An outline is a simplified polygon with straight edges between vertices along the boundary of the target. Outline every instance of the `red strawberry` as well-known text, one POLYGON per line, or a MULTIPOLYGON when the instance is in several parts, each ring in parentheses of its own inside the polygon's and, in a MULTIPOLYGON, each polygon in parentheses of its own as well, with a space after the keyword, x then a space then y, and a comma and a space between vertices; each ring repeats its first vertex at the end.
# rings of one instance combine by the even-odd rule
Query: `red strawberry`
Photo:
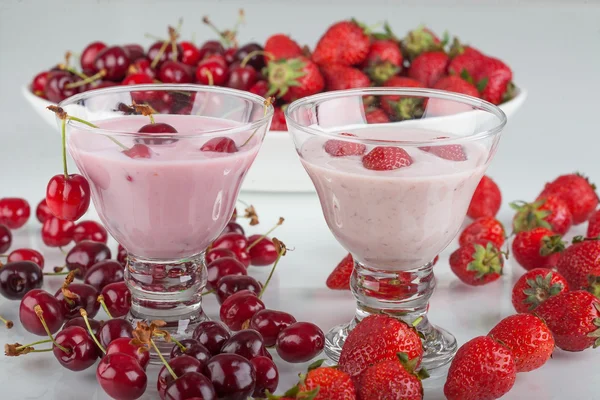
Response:
MULTIPOLYGON (((324 147, 325 151, 329 154, 335 157, 362 155, 366 152, 366 146, 363 144, 342 140, 337 140, 333 139, 325 142, 324 147)), ((341 136, 355 137, 355 135, 348 133, 341 133, 341 136)))
POLYGON ((560 235, 556 235, 551 231, 545 228, 540 227, 529 231, 523 231, 516 234, 512 244, 512 252, 515 259, 522 267, 528 270, 535 268, 551 268, 555 266, 559 257, 559 253, 565 248, 560 235))
POLYGON ((511 389, 516 379, 516 366, 512 352, 489 337, 481 336, 473 339, 461 346, 451 364, 444 388, 444 394, 448 400, 493 400, 501 397, 511 389))
POLYGON ((538 199, 547 197, 550 195, 556 195, 565 201, 572 214, 574 224, 579 224, 588 220, 598 205, 598 198, 595 191, 596 187, 589 182, 587 178, 579 174, 569 174, 560 176, 552 182, 546 184, 543 191, 538 197, 538 199))
POLYGON ((586 290, 598 298, 600 298, 600 266, 598 266, 591 270, 588 275, 588 286, 587 284, 586 290))
POLYGON ((405 353, 416 368, 420 365, 423 354, 423 347, 419 336, 415 328, 397 319, 385 315, 378 314, 365 317, 349 334, 344 344, 339 361, 340 370, 346 372, 354 379, 369 367, 381 361, 395 359, 399 352, 405 353))
POLYGON ((451 269, 461 281, 469 285, 476 286, 484 285, 496 280, 501 277, 504 262, 502 254, 490 241, 486 246, 470 243, 460 247, 450 255, 449 261, 451 269))
POLYGON ((480 68, 485 56, 477 50, 468 46, 459 54, 452 58, 448 66, 448 73, 451 75, 473 77, 480 68))
POLYGON ((366 58, 368 54, 370 45, 370 38, 356 22, 352 21, 342 21, 331 25, 318 42, 312 55, 313 61, 322 66, 336 64, 347 66, 357 65, 363 62, 366 58))
POLYGON ((550 330, 539 317, 529 314, 518 314, 502 319, 487 335, 512 351, 517 371, 518 372, 526 372, 534 370, 544 365, 550 358, 554 349, 555 342, 550 330))
POLYGON ((564 276, 573 290, 578 290, 586 288, 588 284, 590 272, 600 266, 600 240, 594 238, 589 240, 579 236, 574 238, 573 244, 565 249, 558 259, 556 266, 557 270, 564 276))
POLYGON ((479 183, 475 191, 467 212, 467 215, 471 218, 475 219, 481 217, 494 217, 498 212, 501 206, 502 198, 500 190, 497 184, 488 176, 484 176, 479 183))
POLYGON ((276 34, 269 37, 266 42, 264 48, 264 52, 270 54, 265 56, 265 62, 273 61, 283 59, 289 59, 298 57, 303 55, 302 49, 297 42, 292 39, 287 35, 282 34, 276 34))
POLYGON ((352 400, 356 399, 355 388, 351 378, 348 374, 336 368, 328 367, 321 367, 323 359, 309 366, 309 371, 305 376, 301 376, 301 381, 298 386, 299 392, 295 398, 305 399, 310 397, 304 397, 303 394, 314 393, 317 395, 309 398, 313 400, 352 400))
POLYGON ((446 91, 468 95, 474 97, 480 97, 479 92, 475 86, 458 76, 454 75, 448 75, 440 78, 433 86, 434 89, 444 90, 446 91))
POLYGON ((443 44, 439 38, 429 29, 423 26, 417 27, 417 29, 410 31, 402 41, 403 48, 405 52, 411 60, 413 59, 423 52, 438 51, 443 49, 443 44))
POLYGON ((362 162, 364 167, 371 170, 383 171, 388 170, 392 170, 404 167, 410 166, 413 160, 410 156, 404 149, 397 147, 386 147, 378 146, 373 149, 363 157, 362 162))
POLYGON ((363 68, 365 68, 371 80, 379 84, 384 82, 399 72, 402 66, 403 60, 402 54, 398 45, 394 40, 388 39, 382 39, 380 40, 374 40, 371 44, 367 57, 363 63, 363 68))
POLYGON ((556 346, 567 351, 582 351, 592 346, 596 347, 600 345, 600 300, 593 295, 586 291, 573 291, 560 294, 547 300, 536 309, 536 314, 542 318, 550 329, 554 336, 556 346))
MULTIPOLYGON (((419 147, 419 149, 435 155, 438 157, 448 160, 455 161, 463 161, 467 160, 467 157, 462 146, 460 145, 442 145, 440 146, 433 146, 419 147)), ((435 139, 447 139, 448 137, 441 136, 443 137, 438 137, 435 139)))
POLYGON ((390 120, 388 116, 382 109, 374 107, 375 108, 369 108, 369 109, 365 111, 365 118, 367 123, 370 124, 385 123, 390 122, 390 120))
POLYGON ((486 100, 494 104, 499 104, 503 101, 512 80, 512 71, 505 63, 498 59, 490 57, 484 56, 482 63, 472 76, 477 85, 480 89, 482 99, 486 100))
POLYGON ((369 87, 371 83, 368 76, 358 69, 341 65, 329 65, 321 67, 322 72, 325 79, 327 91, 351 89, 352 88, 360 88, 369 87))
POLYGON ((353 259, 351 254, 347 254, 331 273, 327 279, 326 282, 327 287, 334 290, 349 290, 350 279, 353 271, 354 265, 353 259))
POLYGON ((285 107, 288 105, 281 107, 275 107, 273 116, 270 128, 270 130, 275 131, 287 131, 287 126, 283 107, 285 107))
POLYGON ((498 248, 503 246, 505 239, 505 231, 503 226, 499 221, 492 217, 482 217, 475 220, 464 229, 459 238, 459 245, 463 246, 469 243, 477 243, 485 245, 489 242, 493 243, 498 248))
POLYGON ((428 52, 422 53, 412 61, 411 65, 408 71, 408 75, 409 77, 419 81, 426 87, 431 87, 445 74, 449 60, 449 58, 447 54, 441 51, 434 52, 428 52))
POLYGON ((325 82, 319 69, 315 63, 305 57, 298 57, 293 59, 269 62, 267 66, 267 73, 270 89, 267 95, 272 95, 276 94, 287 102, 321 92, 325 86, 325 82))
POLYGON ((588 222, 586 237, 596 237, 600 236, 600 210, 593 212, 588 222))
POLYGON ((361 286, 367 296, 384 300, 393 300, 401 298, 409 298, 417 293, 419 288, 417 284, 413 283, 413 276, 409 273, 403 272, 399 272, 392 278, 382 278, 378 279, 374 277, 365 276, 361 286))
POLYGON ((423 391, 421 380, 429 376, 423 368, 417 374, 404 353, 399 353, 397 359, 384 360, 370 367, 361 374, 360 379, 360 385, 358 389, 358 400, 387 400, 391 399, 414 400, 421 400, 423 397, 423 391))
POLYGON ((572 215, 566 203, 557 196, 553 195, 549 195, 532 203, 528 203, 521 201, 511 203, 510 206, 517 211, 513 219, 513 228, 514 232, 518 232, 530 230, 537 227, 543 227, 563 236, 570 228, 573 220, 572 215))
MULTIPOLYGON (((387 95, 385 96, 381 96, 381 107, 392 119, 401 120, 410 119, 421 116, 423 112, 422 101, 417 98, 401 98, 401 96, 395 95, 387 95)), ((406 77, 395 76, 383 83, 383 87, 419 88, 424 86, 419 81, 406 77)))
POLYGON ((557 295, 561 293, 569 291, 569 286, 565 278, 559 273, 547 268, 536 268, 527 272, 519 278, 512 290, 512 303, 515 309, 519 313, 526 313, 534 311, 538 306, 549 298, 557 295))

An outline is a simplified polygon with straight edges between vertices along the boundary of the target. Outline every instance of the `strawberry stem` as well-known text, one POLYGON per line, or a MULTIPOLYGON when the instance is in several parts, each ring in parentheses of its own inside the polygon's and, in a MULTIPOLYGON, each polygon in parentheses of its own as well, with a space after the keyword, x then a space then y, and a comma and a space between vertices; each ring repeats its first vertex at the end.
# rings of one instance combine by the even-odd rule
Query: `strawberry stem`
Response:
POLYGON ((100 350, 105 354, 106 354, 106 350, 100 343, 93 332, 88 319, 88 315, 85 309, 81 308, 80 313, 83 318, 90 335, 100 350))
POLYGON ((248 251, 264 239, 275 230, 278 226, 282 225, 284 221, 284 217, 280 217, 277 223, 270 229, 264 234, 257 239, 248 246, 246 250, 248 251))
POLYGON ((42 325, 48 336, 50 340, 53 344, 64 352, 68 354, 71 352, 66 348, 58 344, 54 339, 43 316, 43 311, 40 305, 39 304, 35 306, 34 305, 34 310, 42 325))
POLYGON ((98 295, 97 300, 100 304, 103 309, 109 318, 109 319, 113 319, 113 317, 109 311, 105 303, 105 301, 103 295, 99 294, 101 295, 98 295))

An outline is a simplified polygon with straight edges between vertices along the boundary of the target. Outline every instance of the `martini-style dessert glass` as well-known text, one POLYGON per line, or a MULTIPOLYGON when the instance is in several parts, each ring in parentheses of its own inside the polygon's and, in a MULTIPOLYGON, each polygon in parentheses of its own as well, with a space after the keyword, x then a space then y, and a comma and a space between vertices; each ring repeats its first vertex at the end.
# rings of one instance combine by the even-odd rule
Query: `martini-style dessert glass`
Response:
POLYGON ((263 98, 246 92, 215 87, 194 85, 139 85, 95 90, 71 97, 58 105, 69 115, 66 124, 67 147, 78 167, 90 184, 93 202, 100 218, 110 233, 129 253, 124 279, 131 292, 132 305, 128 317, 131 322, 161 320, 168 324, 164 327, 176 340, 189 337, 198 323, 206 318, 202 310, 202 294, 207 278, 204 254, 208 246, 222 231, 231 218, 242 182, 258 152, 265 134, 268 130, 273 110, 263 98))
POLYGON ((427 317, 428 302, 435 288, 432 260, 445 249, 459 231, 474 191, 495 152, 506 118, 503 112, 492 104, 473 97, 426 89, 371 88, 332 92, 308 97, 292 103, 286 110, 287 123, 301 161, 315 186, 327 224, 338 241, 352 254, 355 263, 350 285, 357 302, 356 316, 350 323, 333 328, 326 336, 326 354, 337 361, 348 333, 360 320, 371 314, 384 313, 415 325, 422 334, 425 350, 423 365, 429 369, 437 368, 449 362, 456 352, 457 342, 449 332, 430 323, 427 317), (379 113, 377 124, 368 116, 379 113))

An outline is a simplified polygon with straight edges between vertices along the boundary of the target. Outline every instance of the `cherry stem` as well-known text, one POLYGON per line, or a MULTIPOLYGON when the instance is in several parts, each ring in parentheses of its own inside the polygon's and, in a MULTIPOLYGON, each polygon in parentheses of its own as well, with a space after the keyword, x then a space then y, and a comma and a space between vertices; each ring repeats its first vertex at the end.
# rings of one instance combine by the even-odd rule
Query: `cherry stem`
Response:
POLYGON ((88 315, 85 309, 81 308, 83 309, 80 309, 80 313, 83 318, 90 335, 100 350, 105 354, 106 354, 106 350, 100 343, 93 332, 93 331, 89 322, 88 315))
POLYGON ((7 329, 11 329, 14 325, 12 321, 4 318, 1 315, 0 317, 0 321, 1 321, 6 325, 7 329))
MULTIPOLYGON (((271 106, 274 99, 273 97, 268 97, 268 98, 264 100, 264 112, 263 116, 266 116, 269 108, 271 106)), ((261 127, 257 127, 252 133, 249 137, 239 148, 243 147, 248 144, 260 128, 261 127)))
MULTIPOLYGON (((68 116, 67 118, 70 120, 82 123, 93 128, 99 128, 98 126, 92 123, 82 119, 78 118, 79 117, 68 116)), ((104 135, 112 141, 117 145, 123 149, 126 150, 130 149, 128 147, 124 145, 116 139, 108 135, 104 135)))
POLYGON ((173 338, 170 339, 179 347, 182 352, 185 352, 187 349, 181 342, 173 338))
POLYGON ((95 81, 102 78, 106 75, 106 71, 107 70, 103 69, 94 75, 86 78, 82 80, 70 83, 66 85, 65 84, 65 88, 70 89, 79 87, 95 81))
POLYGON ((151 64, 151 68, 153 69, 156 68, 157 65, 160 59, 166 50, 167 47, 170 41, 171 40, 165 40, 161 46, 159 50, 156 55, 151 64))
POLYGON ((62 120, 61 127, 61 131, 62 153, 62 158, 63 162, 64 176, 65 180, 68 180, 69 176, 68 175, 67 161, 66 148, 66 118, 62 120))
POLYGON ((47 272, 48 273, 43 273, 43 275, 48 276, 61 276, 68 275, 69 271, 64 271, 66 272, 55 272, 51 273, 47 272))
MULTIPOLYGON (((53 341, 50 339, 47 339, 38 341, 25 345, 23 345, 16 347, 16 350, 21 350, 28 347, 32 347, 36 345, 48 343, 50 343, 53 341)), ((47 350, 42 350, 45 351, 49 351, 47 350)), ((51 350, 50 348, 49 350, 51 350)))
POLYGON ((253 51, 246 55, 240 64, 242 68, 246 66, 247 64, 254 56, 259 55, 263 55, 267 57, 271 60, 275 58, 273 54, 269 52, 267 52, 260 50, 255 50, 257 51, 253 51))
POLYGON ((206 291, 201 293, 201 296, 209 295, 212 294, 213 294, 217 291, 214 289, 212 290, 206 291))
POLYGON ((206 77, 207 75, 209 83, 208 81, 209 86, 213 86, 214 84, 214 80, 213 75, 211 71, 207 69, 203 69, 201 75, 206 77))
POLYGON ((266 281, 261 290, 259 293, 258 298, 261 299, 272 278, 276 268, 282 256, 286 253, 286 249, 285 246, 281 246, 276 260, 275 261, 266 281))
POLYGON ((109 319, 113 319, 113 318, 106 305, 104 299, 103 295, 100 294, 97 298, 97 300, 101 305, 103 309, 109 318, 109 319))
POLYGON ((254 247, 256 245, 274 231, 278 226, 282 225, 284 221, 284 217, 280 217, 277 223, 269 230, 268 231, 253 242, 246 248, 247 251, 254 247))
POLYGON ((82 79, 88 79, 88 76, 85 74, 76 70, 76 69, 65 65, 61 66, 63 67, 59 66, 60 69, 65 70, 75 75, 76 75, 82 79))
POLYGON ((173 379, 177 380, 178 378, 177 376, 171 367, 165 359, 162 354, 157 347, 154 341, 150 338, 150 342, 157 354, 168 371, 173 378, 173 379))
POLYGON ((40 321, 49 338, 53 344, 64 352, 68 354, 70 353, 70 350, 58 344, 54 339, 47 325, 43 316, 43 311, 40 305, 39 304, 35 306, 34 305, 34 310, 40 321))

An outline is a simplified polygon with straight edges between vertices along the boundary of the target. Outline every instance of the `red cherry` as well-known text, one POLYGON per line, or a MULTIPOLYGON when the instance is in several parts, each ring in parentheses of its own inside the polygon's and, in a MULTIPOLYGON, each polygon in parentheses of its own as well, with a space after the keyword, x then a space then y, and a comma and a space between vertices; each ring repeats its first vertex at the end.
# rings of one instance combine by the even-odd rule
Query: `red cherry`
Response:
POLYGON ((267 93, 269 90, 269 85, 267 81, 261 80, 260 80, 250 87, 249 91, 262 97, 266 97, 267 93))
POLYGON ((227 354, 225 353, 237 354, 249 360, 259 356, 264 356, 267 351, 264 345, 262 336, 257 331, 250 329, 244 329, 232 335, 223 345, 220 353, 227 354))
POLYGON ((153 79, 155 78, 155 71, 152 69, 150 60, 146 58, 140 58, 135 61, 130 67, 130 73, 137 74, 143 74, 153 79))
POLYGON ((216 295, 219 302, 221 304, 230 296, 242 290, 248 290, 258 295, 262 288, 261 284, 254 279, 253 277, 244 275, 227 275, 219 279, 216 285, 216 295))
POLYGON ((45 97, 50 101, 54 103, 58 103, 69 97, 81 92, 83 86, 79 86, 72 88, 67 87, 70 85, 81 80, 79 77, 66 71, 54 71, 49 74, 44 90, 45 97))
POLYGON ((2 198, 0 201, 0 223, 5 225, 11 229, 17 229, 23 226, 28 221, 30 214, 30 207, 27 201, 21 198, 2 198))
POLYGON ((110 343, 119 338, 133 338, 133 329, 130 323, 122 319, 114 318, 116 319, 111 319, 103 323, 99 329, 97 335, 99 341, 104 348, 108 347, 110 343))
POLYGON ((257 331, 262 335, 264 342, 267 347, 271 347, 275 345, 279 334, 282 330, 297 322, 293 316, 285 312, 275 310, 265 309, 258 312, 251 318, 249 328, 257 331))
POLYGON ((114 399, 125 400, 135 400, 143 395, 147 386, 147 377, 144 370, 133 356, 122 353, 113 353, 104 357, 100 362, 97 368, 96 375, 97 380, 105 392, 114 399))
POLYGON ((186 41, 180 41, 179 44, 183 52, 181 61, 185 64, 191 66, 196 66, 200 60, 201 53, 197 47, 193 43, 186 41))
POLYGON ((221 65, 225 68, 227 68, 228 64, 224 56, 220 54, 212 54, 203 59, 203 62, 215 62, 221 65))
POLYGON ((199 50, 200 55, 200 59, 203 60, 208 57, 212 55, 222 55, 225 51, 225 50, 220 42, 216 40, 210 40, 203 43, 199 50))
POLYGON ((231 47, 233 48, 229 48, 224 52, 223 56, 225 60, 228 65, 232 64, 235 60, 235 56, 237 52, 237 48, 231 47))
MULTIPOLYGON (((245 232, 242 226, 235 222, 229 222, 226 226, 224 230, 222 231, 221 235, 234 232, 245 236, 245 232)), ((251 243, 250 239, 249 238, 249 243, 251 243)))
POLYGON ((70 221, 60 219, 55 217, 52 217, 45 221, 41 231, 42 239, 45 245, 51 247, 62 247, 67 245, 72 241, 75 224, 70 221))
POLYGON ((261 239, 261 235, 253 235, 248 238, 248 242, 251 244, 260 239, 255 245, 251 247, 248 251, 251 261, 251 265, 258 266, 265 266, 272 265, 278 257, 278 253, 276 248, 274 244, 270 239, 265 237, 261 239))
POLYGON ((34 262, 36 264, 41 268, 45 267, 44 266, 44 258, 42 254, 35 250, 26 248, 23 248, 14 250, 9 254, 7 258, 7 262, 28 261, 34 262))
POLYGON ((224 85, 227 81, 228 77, 228 71, 225 65, 219 61, 214 59, 210 60, 205 60, 199 63, 195 71, 196 82, 205 85, 215 85, 220 86, 224 85))
POLYGON ((22 299, 30 290, 41 288, 43 283, 43 274, 41 268, 36 264, 30 261, 14 261, 1 266, 0 271, 0 294, 6 298, 12 300, 22 299))
POLYGON ((238 233, 229 233, 219 237, 213 242, 212 247, 213 249, 220 248, 224 248, 233 251, 239 261, 246 267, 250 265, 250 257, 247 252, 247 248, 249 243, 247 238, 245 236, 238 233))
POLYGON ((33 289, 26 294, 21 301, 19 308, 19 316, 22 326, 29 332, 36 335, 46 336, 47 334, 35 310, 38 304, 42 312, 42 316, 51 334, 56 333, 61 327, 64 321, 64 317, 62 311, 62 307, 59 301, 49 293, 40 289, 33 289))
POLYGON ((282 359, 291 363, 299 363, 309 361, 321 352, 324 346, 325 340, 322 330, 314 324, 307 322, 296 322, 281 331, 277 338, 276 347, 277 352, 282 359))
POLYGON ((96 57, 94 65, 97 71, 105 70, 106 72, 104 78, 111 81, 121 81, 126 75, 131 62, 125 49, 119 46, 114 46, 112 47, 108 47, 99 52, 96 57))
POLYGON ((259 311, 265 309, 264 303, 259 299, 255 293, 248 290, 242 290, 228 297, 222 304, 220 310, 220 319, 231 329, 235 331, 240 330, 246 321, 248 321, 259 311))
POLYGON ((257 80, 257 75, 256 71, 252 66, 246 65, 245 67, 239 66, 230 70, 229 78, 226 86, 235 89, 247 91, 254 85, 257 80))
POLYGON ((48 80, 49 75, 49 71, 44 71, 37 74, 32 81, 30 90, 38 96, 45 98, 45 87, 48 80))
POLYGON ((214 387, 219 399, 244 400, 253 394, 256 381, 256 372, 252 364, 243 357, 236 354, 219 354, 210 359, 204 371, 204 375, 209 378, 214 387))
POLYGON ((119 86, 119 84, 115 82, 109 81, 95 81, 90 84, 88 89, 86 90, 97 89, 112 87, 119 86))
MULTIPOLYGON (((164 49, 161 55, 156 64, 156 68, 160 68, 162 64, 168 60, 173 60, 173 47, 170 42, 164 49)), ((147 57, 153 62, 155 61, 161 48, 163 47, 164 41, 158 41, 152 44, 147 53, 147 57)), ((176 45, 177 51, 177 61, 181 61, 183 56, 183 51, 180 45, 178 44, 176 45)))
POLYGON ((218 281, 223 277, 229 275, 247 275, 246 267, 242 264, 237 259, 229 257, 222 257, 224 258, 219 258, 212 262, 207 267, 207 288, 212 289, 216 287, 218 281))
POLYGON ((196 340, 210 352, 213 356, 219 354, 223 345, 230 337, 229 331, 223 323, 214 321, 203 321, 194 329, 193 338, 196 340))
POLYGON ((36 216, 39 222, 43 223, 48 219, 52 217, 53 217, 53 215, 49 207, 47 205, 45 197, 38 205, 36 209, 36 216))
POLYGON ((165 391, 165 398, 172 400, 216 400, 217 396, 213 386, 209 379, 200 373, 198 372, 186 372, 168 385, 165 391))
POLYGON ((192 83, 192 75, 189 67, 181 62, 169 60, 163 63, 160 68, 158 74, 158 78, 161 82, 166 83, 192 83))
POLYGON ((138 60, 139 59, 144 59, 145 57, 145 53, 144 49, 141 45, 137 44, 127 44, 122 46, 125 50, 127 54, 130 61, 130 62, 134 62, 138 60))
POLYGON ((72 283, 68 285, 68 289, 74 297, 66 298, 62 289, 59 289, 55 294, 55 296, 63 308, 62 312, 66 320, 81 316, 80 309, 84 309, 90 318, 93 318, 98 312, 100 305, 97 300, 98 292, 93 286, 85 284, 72 283))
MULTIPOLYGON (((172 125, 165 123, 151 123, 141 127, 138 132, 147 134, 166 135, 170 135, 178 132, 172 125)), ((175 143, 178 139, 159 137, 161 138, 149 138, 146 137, 142 138, 136 138, 135 141, 137 143, 143 143, 147 145, 159 145, 175 143)))
MULTIPOLYGON (((138 73, 133 74, 129 75, 123 80, 122 85, 133 85, 146 84, 150 84, 154 83, 153 78, 145 73, 138 72, 138 73)), ((139 97, 138 97, 134 99, 137 101, 141 101, 139 97)))
POLYGON ((53 347, 53 354, 62 366, 72 371, 81 371, 86 369, 94 364, 98 356, 95 344, 85 329, 77 326, 71 326, 60 331, 55 337, 56 344, 53 347), (67 349, 66 353, 62 348, 67 349))
MULTIPOLYGON (((63 327, 63 330, 67 328, 72 326, 76 326, 81 327, 85 329, 87 334, 89 335, 85 321, 83 317, 80 316, 66 321, 63 327)), ((101 322, 91 318, 87 318, 89 323, 93 334, 97 336, 100 328, 102 324, 101 322)), ((100 356, 104 354, 98 349, 100 356)))
POLYGON ((118 247, 117 261, 124 267, 127 265, 127 258, 128 254, 126 250, 119 244, 118 247))
POLYGON ((279 379, 279 375, 278 370, 274 362, 270 358, 263 356, 259 356, 253 358, 250 360, 254 367, 256 372, 256 385, 252 396, 261 398, 265 397, 267 390, 270 393, 274 393, 278 387, 279 379))
POLYGON ((113 340, 106 348, 106 355, 117 353, 127 354, 135 358, 143 369, 145 370, 150 360, 150 352, 142 349, 138 346, 131 343, 132 339, 128 337, 122 337, 113 340))
POLYGON ((102 290, 106 285, 117 282, 120 282, 124 280, 124 268, 120 262, 112 260, 104 260, 93 265, 86 273, 84 279, 84 283, 92 286, 98 290, 102 290))
POLYGON ((152 152, 149 147, 143 144, 138 143, 131 147, 130 149, 122 151, 122 153, 129 157, 133 159, 147 159, 151 158, 152 154, 152 152))
POLYGON ((193 339, 185 339, 180 341, 180 344, 184 346, 185 350, 182 350, 178 344, 174 345, 170 353, 170 358, 172 359, 178 357, 182 355, 186 355, 194 358, 201 362, 203 368, 212 356, 211 352, 197 340, 193 339))
MULTIPOLYGON (((168 363, 175 375, 179 377, 188 372, 196 372, 201 373, 204 365, 198 360, 192 357, 185 355, 184 355, 168 360, 168 363)), ((175 380, 174 379, 164 365, 158 374, 157 383, 157 390, 161 399, 165 400, 165 392, 168 385, 175 380)))
POLYGON ((128 313, 131 306, 131 294, 125 283, 126 282, 115 282, 107 285, 102 289, 101 294, 103 296, 106 307, 114 318, 122 317, 128 313))
POLYGON ((238 149, 235 143, 232 139, 224 137, 217 137, 209 140, 203 144, 200 150, 206 152, 234 153, 238 151, 238 149))
POLYGON ((94 241, 104 243, 106 244, 108 240, 108 234, 105 228, 99 223, 95 221, 87 220, 89 221, 82 221, 76 224, 73 233, 73 240, 77 243, 86 240, 94 241))
POLYGON ((106 260, 111 258, 111 251, 104 243, 89 241, 81 241, 74 246, 67 254, 66 259, 66 266, 71 271, 78 270, 75 277, 82 279, 93 265, 101 261, 106 260))
POLYGON ((63 220, 75 221, 84 215, 89 208, 90 200, 90 188, 87 179, 81 175, 73 174, 65 178, 64 174, 58 174, 51 178, 48 184, 46 194, 46 202, 53 215, 63 220))
POLYGON ((80 62, 83 73, 89 76, 96 74, 99 70, 95 67, 95 61, 98 54, 108 46, 105 43, 97 41, 91 43, 85 48, 81 54, 80 58, 80 62))
POLYGON ((216 260, 220 258, 236 258, 234 253, 230 250, 221 248, 219 249, 213 249, 207 252, 205 257, 207 265, 216 260))
POLYGON ((12 243, 12 234, 8 227, 0 224, 0 253, 3 253, 7 251, 10 247, 12 243))

